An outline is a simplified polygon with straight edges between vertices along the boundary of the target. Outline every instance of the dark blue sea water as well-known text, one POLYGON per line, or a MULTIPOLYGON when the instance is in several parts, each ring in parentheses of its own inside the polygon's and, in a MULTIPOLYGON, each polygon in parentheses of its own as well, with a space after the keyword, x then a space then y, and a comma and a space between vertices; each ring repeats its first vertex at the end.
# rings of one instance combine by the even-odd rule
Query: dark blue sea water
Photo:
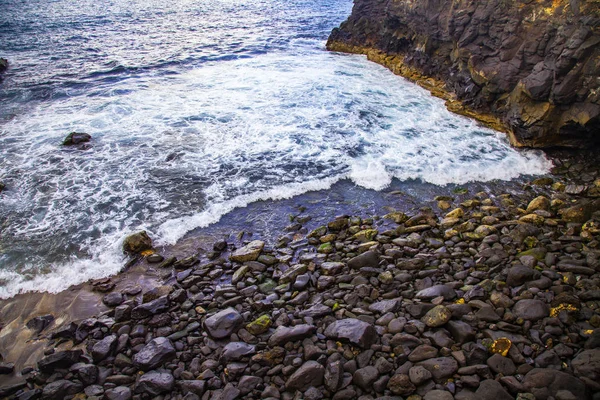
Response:
POLYGON ((222 216, 260 200, 288 198, 314 190, 324 190, 342 179, 368 189, 383 190, 394 180, 444 184, 503 179, 546 172, 550 164, 541 154, 514 151, 503 136, 447 111, 442 101, 360 56, 327 53, 324 47, 329 32, 350 14, 350 0, 146 1, 2 0, 0 18, 0 56, 9 59, 10 66, 0 87, 0 178, 8 187, 0 196, 0 298, 31 290, 59 291, 75 283, 116 273, 125 262, 119 248, 125 234, 146 228, 158 244, 174 244, 189 231, 217 222, 222 216), (62 139, 72 130, 92 134, 92 147, 86 150, 61 147, 62 139))

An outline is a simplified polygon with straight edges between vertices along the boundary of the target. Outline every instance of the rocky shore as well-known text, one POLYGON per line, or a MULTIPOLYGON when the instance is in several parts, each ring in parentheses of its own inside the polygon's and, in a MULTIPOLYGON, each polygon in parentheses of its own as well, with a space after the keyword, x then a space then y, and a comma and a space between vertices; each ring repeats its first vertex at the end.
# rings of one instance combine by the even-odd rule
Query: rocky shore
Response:
POLYGON ((386 0, 382 1, 356 0, 351 16, 331 33, 327 45, 329 50, 365 54, 371 60, 386 66, 395 73, 417 82, 437 96, 446 98, 449 110, 475 118, 494 128, 508 133, 512 144, 516 146, 542 147, 561 146, 585 147, 592 143, 598 143, 600 123, 600 66, 597 61, 600 56, 600 7, 598 1, 546 0, 531 2, 514 2, 502 0, 468 1, 424 1, 386 0))
POLYGON ((157 277, 157 285, 115 285, 117 277, 91 282, 89 286, 102 302, 95 316, 67 323, 61 320, 59 309, 26 321, 30 345, 45 344, 43 357, 19 369, 5 359, 0 368, 0 397, 19 399, 97 398, 102 399, 378 399, 600 399, 600 179, 593 153, 557 164, 553 176, 533 180, 518 193, 467 193, 457 189, 435 199, 435 205, 406 212, 391 209, 388 215, 338 216, 322 226, 312 226, 309 213, 298 212, 276 242, 271 243, 255 238, 240 244, 217 240, 210 251, 165 258, 157 253, 147 235, 132 236, 125 249, 133 255, 130 269, 145 268, 157 277))

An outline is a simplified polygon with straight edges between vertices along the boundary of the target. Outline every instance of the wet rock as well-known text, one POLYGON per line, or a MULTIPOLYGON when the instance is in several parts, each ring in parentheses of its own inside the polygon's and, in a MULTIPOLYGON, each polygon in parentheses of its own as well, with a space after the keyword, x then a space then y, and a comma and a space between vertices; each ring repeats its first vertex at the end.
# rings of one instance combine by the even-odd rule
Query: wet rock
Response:
POLYGON ((39 370, 45 373, 51 373, 57 369, 65 368, 69 368, 74 364, 78 362, 83 352, 82 350, 68 350, 64 351, 60 351, 45 357, 37 363, 39 370))
POLYGON ((69 395, 73 395, 83 390, 83 385, 72 382, 68 380, 61 379, 50 383, 43 387, 42 399, 55 400, 61 400, 69 395))
POLYGON ((41 332, 53 322, 55 318, 50 314, 41 316, 35 317, 28 321, 26 325, 28 329, 33 330, 37 335, 41 332))
POLYGON ((97 381, 99 374, 98 366, 97 368, 94 364, 76 363, 69 370, 74 373, 82 382, 86 386, 93 384, 97 381))
POLYGON ((173 375, 166 372, 150 371, 141 376, 138 381, 135 388, 135 393, 146 393, 152 396, 157 396, 163 393, 167 393, 171 392, 174 386, 175 382, 173 375))
POLYGON ((354 344, 363 348, 367 348, 376 343, 378 339, 378 335, 375 329, 372 325, 360 320, 352 318, 339 320, 330 324, 326 329, 324 333, 329 338, 338 340, 341 339, 347 340, 354 344))
POLYGON ((291 342, 303 339, 313 334, 317 330, 316 326, 306 324, 302 324, 291 327, 287 327, 283 326, 278 327, 270 338, 268 342, 270 346, 279 346, 284 344, 288 342, 291 342))
POLYGON ((439 327, 445 324, 450 320, 452 316, 452 312, 448 308, 443 305, 439 305, 434 307, 434 308, 430 310, 422 317, 421 321, 429 327, 439 327))
POLYGON ((287 390, 295 390, 304 391, 311 386, 319 387, 322 384, 325 372, 325 369, 322 365, 315 361, 307 361, 295 372, 289 377, 285 385, 287 390))
POLYGON ((547 305, 543 302, 539 300, 528 299, 519 300, 513 307, 513 311, 517 316, 526 320, 535 321, 549 316, 550 311, 547 305))
POLYGON ((164 261, 164 257, 161 255, 156 253, 152 253, 154 254, 151 254, 146 257, 146 261, 151 264, 153 264, 160 263, 164 261))
POLYGON ((222 339, 228 337, 239 329, 244 321, 242 317, 234 308, 228 308, 217 313, 206 319, 204 325, 210 336, 216 339, 222 339))
POLYGON ((117 335, 109 335, 99 341, 93 346, 92 351, 92 357, 95 362, 99 362, 107 357, 115 351, 117 344, 117 335))
POLYGON ((123 302, 123 296, 121 293, 117 292, 111 292, 103 297, 103 303, 109 307, 115 307, 119 305, 123 302))
POLYGON ((153 315, 161 313, 169 309, 169 303, 168 296, 165 295, 156 299, 140 305, 132 309, 131 314, 131 319, 141 319, 149 317, 153 315))
POLYGON ((123 252, 127 254, 135 255, 140 253, 146 250, 152 249, 152 240, 148 235, 146 231, 142 231, 130 235, 126 237, 123 243, 123 252))
POLYGON ((256 261, 258 258, 265 244, 263 241, 258 240, 254 240, 245 246, 234 251, 229 257, 231 261, 236 262, 242 263, 250 261, 256 261))
POLYGON ((14 363, 12 363, 0 362, 0 375, 4 375, 11 374, 14 370, 14 363))
POLYGON ((67 136, 63 141, 62 145, 67 146, 77 145, 79 144, 89 142, 91 139, 91 135, 87 134, 88 133, 76 132, 72 132, 67 135, 67 136))
POLYGON ((139 369, 143 371, 148 371, 159 367, 166 362, 172 360, 175 356, 175 349, 169 339, 162 337, 154 338, 136 354, 133 357, 133 364, 139 369))

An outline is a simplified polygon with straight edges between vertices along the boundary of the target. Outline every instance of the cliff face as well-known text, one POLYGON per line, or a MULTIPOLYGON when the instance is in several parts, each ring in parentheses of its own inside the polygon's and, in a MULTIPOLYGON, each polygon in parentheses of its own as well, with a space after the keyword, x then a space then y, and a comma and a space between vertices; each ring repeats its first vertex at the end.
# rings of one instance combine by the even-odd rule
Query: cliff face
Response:
POLYGON ((432 90, 433 94, 446 98, 449 109, 477 118, 498 129, 508 132, 513 145, 537 147, 562 146, 582 147, 600 141, 600 0, 534 0, 526 1, 504 0, 356 0, 351 16, 332 32, 327 44, 329 50, 367 54, 371 60, 378 62, 432 90))

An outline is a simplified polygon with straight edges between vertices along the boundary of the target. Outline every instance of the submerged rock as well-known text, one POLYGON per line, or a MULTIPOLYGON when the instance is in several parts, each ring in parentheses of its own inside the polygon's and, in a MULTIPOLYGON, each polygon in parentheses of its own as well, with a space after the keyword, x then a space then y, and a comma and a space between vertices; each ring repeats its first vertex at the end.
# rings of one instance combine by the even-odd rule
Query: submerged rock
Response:
POLYGON ((89 142, 92 138, 90 134, 77 132, 72 132, 67 135, 67 136, 63 141, 62 145, 67 146, 69 146, 76 145, 89 142))

